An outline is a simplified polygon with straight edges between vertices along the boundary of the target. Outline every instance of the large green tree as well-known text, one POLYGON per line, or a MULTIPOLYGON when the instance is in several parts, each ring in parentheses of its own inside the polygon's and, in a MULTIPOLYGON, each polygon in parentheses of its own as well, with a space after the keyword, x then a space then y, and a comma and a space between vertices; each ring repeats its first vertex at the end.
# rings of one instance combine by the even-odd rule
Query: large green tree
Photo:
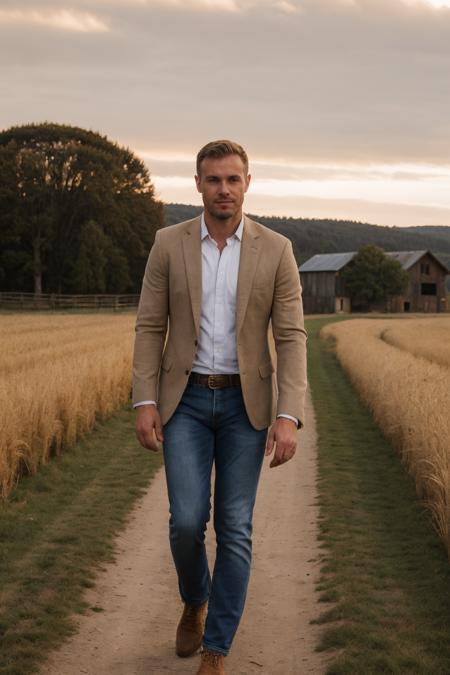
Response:
POLYGON ((156 200, 149 172, 144 163, 127 148, 122 147, 95 132, 65 125, 45 123, 13 127, 0 133, 0 289, 42 292, 139 292, 146 260, 156 232, 163 224, 163 205, 156 200))
POLYGON ((365 307, 386 301, 390 297, 403 294, 406 290, 409 278, 408 273, 404 270, 399 262, 390 256, 386 255, 382 249, 374 245, 368 245, 361 247, 349 266, 342 273, 352 298, 352 303, 365 307))

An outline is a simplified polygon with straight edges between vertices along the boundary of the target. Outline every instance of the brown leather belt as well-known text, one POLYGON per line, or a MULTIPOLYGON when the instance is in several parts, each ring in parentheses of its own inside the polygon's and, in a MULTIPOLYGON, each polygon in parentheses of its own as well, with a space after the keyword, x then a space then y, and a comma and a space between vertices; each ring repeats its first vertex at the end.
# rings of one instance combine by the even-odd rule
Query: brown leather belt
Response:
POLYGON ((200 374, 192 371, 187 381, 191 384, 195 384, 212 389, 220 389, 228 387, 240 387, 241 385, 240 374, 200 374))

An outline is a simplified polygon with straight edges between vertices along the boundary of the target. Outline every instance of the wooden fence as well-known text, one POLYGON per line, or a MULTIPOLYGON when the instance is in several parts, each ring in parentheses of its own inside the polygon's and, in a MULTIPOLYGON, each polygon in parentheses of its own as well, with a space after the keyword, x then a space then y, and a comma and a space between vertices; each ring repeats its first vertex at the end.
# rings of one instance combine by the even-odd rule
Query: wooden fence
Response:
POLYGON ((112 294, 80 295, 44 294, 37 295, 32 293, 8 292, 0 292, 0 308, 9 309, 32 310, 86 309, 110 309, 117 311, 130 308, 137 307, 139 299, 139 295, 112 294))

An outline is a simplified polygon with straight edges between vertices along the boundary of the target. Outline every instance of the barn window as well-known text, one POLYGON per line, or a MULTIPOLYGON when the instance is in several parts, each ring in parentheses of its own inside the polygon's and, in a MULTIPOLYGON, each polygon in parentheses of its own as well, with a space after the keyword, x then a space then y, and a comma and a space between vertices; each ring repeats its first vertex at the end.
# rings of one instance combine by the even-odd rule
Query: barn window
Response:
POLYGON ((424 295, 431 295, 436 296, 437 294, 437 288, 435 283, 422 283, 421 286, 421 294, 424 295))
POLYGON ((421 273, 425 275, 429 275, 430 273, 430 267, 429 263, 421 263, 421 273))

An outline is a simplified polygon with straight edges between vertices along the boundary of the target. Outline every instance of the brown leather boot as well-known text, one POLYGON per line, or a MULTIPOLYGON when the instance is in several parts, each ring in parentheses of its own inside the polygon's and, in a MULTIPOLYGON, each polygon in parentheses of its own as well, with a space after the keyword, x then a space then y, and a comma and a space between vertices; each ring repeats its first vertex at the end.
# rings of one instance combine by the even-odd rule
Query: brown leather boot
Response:
POLYGON ((193 655, 200 648, 203 638, 204 626, 207 610, 207 600, 203 604, 197 607, 192 607, 185 603, 184 609, 179 623, 177 628, 176 639, 176 652, 179 657, 187 657, 193 655))
POLYGON ((219 653, 215 652, 211 652, 207 650, 204 650, 201 655, 201 664, 199 669, 196 675, 225 675, 225 656, 219 653))

